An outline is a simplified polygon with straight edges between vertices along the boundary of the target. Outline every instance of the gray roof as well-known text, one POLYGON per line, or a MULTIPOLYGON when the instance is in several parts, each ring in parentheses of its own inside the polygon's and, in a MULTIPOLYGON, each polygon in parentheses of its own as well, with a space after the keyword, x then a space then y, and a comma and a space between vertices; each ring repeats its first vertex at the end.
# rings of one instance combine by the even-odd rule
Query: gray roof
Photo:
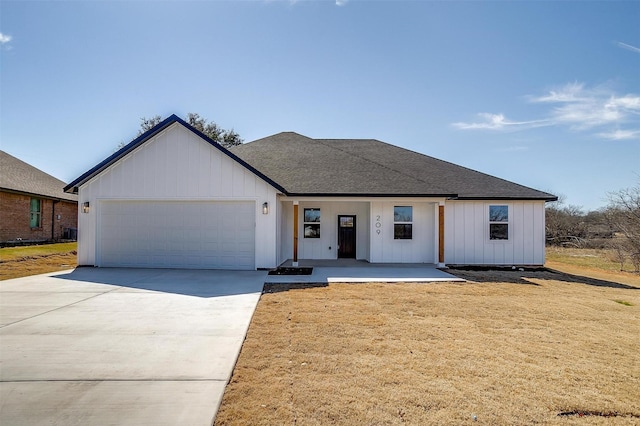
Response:
POLYGON ((223 147, 173 114, 83 174, 65 187, 65 191, 76 194, 79 187, 127 154, 175 123, 179 123, 286 195, 305 196, 402 196, 441 197, 464 199, 506 199, 557 200, 553 195, 376 140, 366 139, 314 139, 292 132, 285 132, 227 149, 223 147))
POLYGON ((39 196, 45 198, 50 198, 77 202, 77 196, 63 192, 66 183, 0 150, 0 190, 5 190, 39 196))
POLYGON ((231 152, 274 181, 290 195, 440 196, 462 199, 511 199, 556 200, 555 196, 505 180, 376 140, 368 139, 314 139, 292 132, 284 132, 231 148, 231 152))

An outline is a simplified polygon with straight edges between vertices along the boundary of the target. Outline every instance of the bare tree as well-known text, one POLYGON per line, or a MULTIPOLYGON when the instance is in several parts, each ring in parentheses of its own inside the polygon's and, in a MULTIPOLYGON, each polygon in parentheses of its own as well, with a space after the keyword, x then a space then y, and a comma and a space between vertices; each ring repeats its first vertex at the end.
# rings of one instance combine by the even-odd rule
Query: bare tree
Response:
POLYGON ((624 264, 626 260, 626 252, 622 244, 612 239, 608 246, 613 252, 613 260, 619 263, 620 267, 620 271, 624 271, 624 264))
POLYGON ((584 241, 588 236, 588 229, 585 220, 585 214, 580 206, 570 205, 566 205, 560 200, 549 204, 546 208, 546 237, 548 244, 555 245, 573 246, 578 247, 582 245, 584 241))
POLYGON ((616 237, 613 242, 616 246, 616 252, 623 252, 632 263, 636 272, 640 272, 640 181, 633 187, 620 190, 616 192, 609 193, 609 205, 605 212, 607 219, 616 233, 616 237))

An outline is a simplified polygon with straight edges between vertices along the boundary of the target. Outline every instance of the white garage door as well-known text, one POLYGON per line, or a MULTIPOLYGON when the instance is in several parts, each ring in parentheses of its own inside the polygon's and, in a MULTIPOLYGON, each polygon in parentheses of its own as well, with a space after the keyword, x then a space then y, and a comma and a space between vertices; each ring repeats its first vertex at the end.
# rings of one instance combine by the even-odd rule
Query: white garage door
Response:
POLYGON ((100 207, 98 256, 100 266, 223 269, 255 269, 255 202, 188 202, 166 201, 102 201, 100 207))

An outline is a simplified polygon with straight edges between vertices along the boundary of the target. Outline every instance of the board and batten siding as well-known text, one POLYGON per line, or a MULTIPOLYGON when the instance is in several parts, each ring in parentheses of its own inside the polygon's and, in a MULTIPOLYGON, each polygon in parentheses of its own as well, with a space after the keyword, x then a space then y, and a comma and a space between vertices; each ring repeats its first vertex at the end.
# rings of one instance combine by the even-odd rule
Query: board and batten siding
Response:
POLYGON ((392 201, 371 201, 371 222, 370 231, 371 245, 370 262, 375 263, 437 263, 436 254, 436 216, 437 203, 416 201, 412 199, 406 200, 399 199, 392 201), (394 239, 394 206, 413 206, 413 234, 412 239, 394 239))
POLYGON ((252 172, 178 123, 175 123, 79 187, 78 238, 78 261, 80 265, 96 265, 96 253, 99 210, 101 200, 198 201, 253 201, 255 205, 255 268, 270 268, 276 266, 276 190, 252 172), (91 207, 88 215, 82 212, 83 202, 89 202, 91 207), (262 212, 262 205, 265 201, 269 203, 270 211, 266 216, 262 212))
MULTIPOLYGON (((298 220, 299 227, 298 236, 298 259, 322 259, 326 260, 337 259, 338 253, 338 215, 356 215, 356 259, 369 260, 369 201, 321 201, 299 201, 298 220), (320 238, 304 238, 304 208, 320 209, 320 238)), ((282 262, 293 257, 293 203, 289 200, 280 202, 281 223, 278 262, 282 262)))
POLYGON ((445 264, 488 265, 543 265, 545 260, 545 201, 460 201, 448 200, 445 205, 445 264), (509 240, 489 240, 489 209, 490 205, 507 205, 509 209, 509 240))

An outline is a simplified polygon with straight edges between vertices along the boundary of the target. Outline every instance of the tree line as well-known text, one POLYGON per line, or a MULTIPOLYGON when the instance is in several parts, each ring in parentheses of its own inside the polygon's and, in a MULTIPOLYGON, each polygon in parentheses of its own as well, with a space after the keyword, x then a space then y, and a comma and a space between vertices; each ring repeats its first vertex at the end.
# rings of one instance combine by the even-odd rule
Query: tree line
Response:
POLYGON ((594 211, 584 212, 581 207, 573 205, 566 205, 563 199, 548 204, 546 210, 546 239, 548 245, 567 246, 581 248, 603 248, 612 249, 621 267, 627 260, 631 262, 636 272, 640 272, 640 180, 635 186, 609 193, 607 207, 594 211))

